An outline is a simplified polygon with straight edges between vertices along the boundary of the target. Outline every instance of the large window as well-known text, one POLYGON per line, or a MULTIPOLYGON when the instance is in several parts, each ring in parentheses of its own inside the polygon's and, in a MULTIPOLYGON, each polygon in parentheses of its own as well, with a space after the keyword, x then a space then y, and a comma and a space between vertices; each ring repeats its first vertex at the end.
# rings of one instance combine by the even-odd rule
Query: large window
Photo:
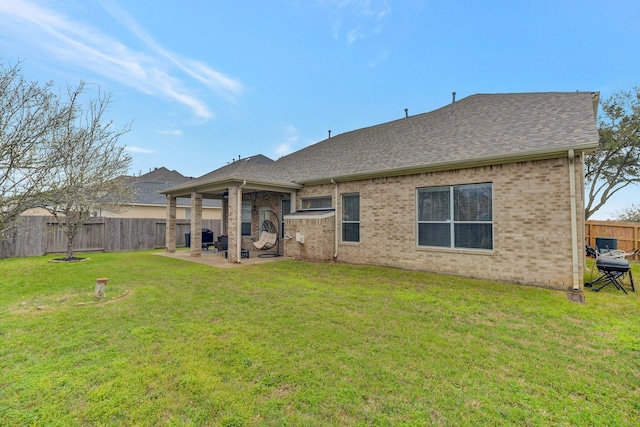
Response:
POLYGON ((425 188, 417 189, 417 211, 418 245, 458 248, 485 249, 493 249, 492 194, 492 184, 488 183, 467 185, 425 188))
POLYGON ((252 205, 250 201, 242 201, 242 219, 241 217, 242 224, 242 229, 241 233, 243 236, 247 235, 251 235, 251 225, 252 205))
POLYGON ((326 197, 321 197, 303 198, 301 201, 301 210, 313 210, 332 209, 332 199, 330 195, 326 197))
POLYGON ((342 242, 360 242, 360 202, 359 194, 344 194, 342 197, 342 242))

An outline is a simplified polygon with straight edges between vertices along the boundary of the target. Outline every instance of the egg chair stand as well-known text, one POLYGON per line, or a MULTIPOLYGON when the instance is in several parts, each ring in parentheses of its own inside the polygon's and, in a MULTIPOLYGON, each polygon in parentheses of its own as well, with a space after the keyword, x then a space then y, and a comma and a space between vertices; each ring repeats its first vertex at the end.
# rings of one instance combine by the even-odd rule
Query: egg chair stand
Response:
POLYGON ((279 224, 278 216, 273 211, 269 211, 270 215, 271 216, 275 217, 275 223, 268 219, 264 220, 261 225, 259 239, 252 243, 256 249, 265 251, 273 249, 275 247, 276 251, 274 252, 260 254, 259 257, 279 257, 279 229, 275 224, 279 224))

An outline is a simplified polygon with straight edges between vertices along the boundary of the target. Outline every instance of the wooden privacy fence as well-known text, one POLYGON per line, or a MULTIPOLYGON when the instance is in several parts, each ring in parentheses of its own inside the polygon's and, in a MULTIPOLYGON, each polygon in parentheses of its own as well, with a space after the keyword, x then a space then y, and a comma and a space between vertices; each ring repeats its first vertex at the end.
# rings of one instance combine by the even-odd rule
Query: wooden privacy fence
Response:
MULTIPOLYGON (((74 239, 74 251, 104 251, 109 252, 161 248, 165 247, 166 220, 162 219, 128 218, 108 218, 100 217, 91 219, 85 223, 74 239)), ((9 231, 7 239, 0 241, 0 258, 16 257, 39 256, 49 253, 66 253, 67 238, 53 218, 49 216, 28 216, 22 218, 15 228, 9 231)), ((185 246, 185 233, 190 232, 190 220, 176 220, 176 227, 177 231, 176 242, 177 246, 185 246)), ((221 232, 221 221, 202 219, 203 227, 213 231, 215 236, 219 236, 221 232)))
MULTIPOLYGON (((639 240, 640 238, 640 223, 609 221, 602 221, 588 220, 585 224, 585 228, 586 244, 592 247, 596 247, 596 238, 612 238, 617 240, 617 248, 629 252, 640 248, 639 240)), ((638 255, 633 258, 638 260, 638 255)))

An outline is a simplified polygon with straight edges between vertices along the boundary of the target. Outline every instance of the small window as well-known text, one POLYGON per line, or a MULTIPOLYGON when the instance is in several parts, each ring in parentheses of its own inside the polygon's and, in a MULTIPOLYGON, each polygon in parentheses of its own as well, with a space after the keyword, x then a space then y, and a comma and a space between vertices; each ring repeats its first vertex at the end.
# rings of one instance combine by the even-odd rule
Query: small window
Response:
POLYGON ((342 196, 342 242, 360 242, 360 213, 359 194, 346 194, 342 196))
POLYGON ((291 213, 291 203, 290 199, 282 199, 281 204, 281 218, 280 216, 281 224, 281 229, 280 227, 281 233, 281 238, 284 238, 285 234, 284 227, 285 229, 284 216, 286 215, 290 213, 291 213))
POLYGON ((241 234, 244 236, 251 235, 251 216, 252 212, 251 211, 252 207, 250 201, 242 201, 242 219, 241 217, 242 224, 242 229, 241 234))
POLYGON ((492 184, 488 183, 479 184, 426 188, 417 189, 417 220, 418 246, 435 246, 457 248, 484 249, 493 249, 492 194, 492 184))
POLYGON ((313 210, 332 209, 332 200, 331 195, 327 197, 323 197, 303 198, 301 201, 301 210, 313 210))

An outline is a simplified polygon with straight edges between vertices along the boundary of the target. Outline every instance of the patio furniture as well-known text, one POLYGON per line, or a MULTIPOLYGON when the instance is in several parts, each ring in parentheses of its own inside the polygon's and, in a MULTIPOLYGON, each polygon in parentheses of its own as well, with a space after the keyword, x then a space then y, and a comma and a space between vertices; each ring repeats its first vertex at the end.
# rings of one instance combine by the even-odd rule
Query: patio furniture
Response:
MULTIPOLYGON (((241 249, 241 258, 250 258, 250 254, 248 250, 244 249, 241 249)), ((225 258, 228 258, 228 250, 224 250, 224 254, 225 258)))
MULTIPOLYGON (((279 231, 277 226, 269 219, 265 219, 262 223, 260 229, 260 235, 258 240, 253 242, 254 247, 259 250, 268 250, 276 248, 276 253, 266 253, 257 256, 264 257, 271 256, 275 257, 280 256, 279 251, 279 231)), ((269 211, 270 215, 275 217, 275 222, 279 223, 278 217, 273 211, 269 211)))
POLYGON ((596 280, 585 284, 585 287, 591 287, 594 292, 599 291, 608 285, 613 284, 617 289, 622 290, 626 295, 627 293, 624 287, 624 278, 627 273, 630 280, 631 288, 635 293, 635 289, 630 264, 626 259, 613 256, 602 255, 596 259, 595 263, 598 270, 601 274, 596 280), (599 285, 599 287, 594 287, 599 285))
POLYGON ((207 250, 208 250, 210 246, 215 246, 214 237, 214 232, 208 229, 203 229, 202 232, 202 239, 201 241, 202 249, 207 250))
MULTIPOLYGON (((201 234, 201 248, 204 250, 208 250, 210 246, 215 246, 214 237, 214 232, 209 229, 202 229, 201 234)), ((185 235, 185 247, 191 247, 191 232, 187 232, 185 235)))
POLYGON ((220 254, 228 250, 228 236, 226 235, 222 235, 218 237, 218 240, 214 245, 216 248, 218 254, 220 254))

